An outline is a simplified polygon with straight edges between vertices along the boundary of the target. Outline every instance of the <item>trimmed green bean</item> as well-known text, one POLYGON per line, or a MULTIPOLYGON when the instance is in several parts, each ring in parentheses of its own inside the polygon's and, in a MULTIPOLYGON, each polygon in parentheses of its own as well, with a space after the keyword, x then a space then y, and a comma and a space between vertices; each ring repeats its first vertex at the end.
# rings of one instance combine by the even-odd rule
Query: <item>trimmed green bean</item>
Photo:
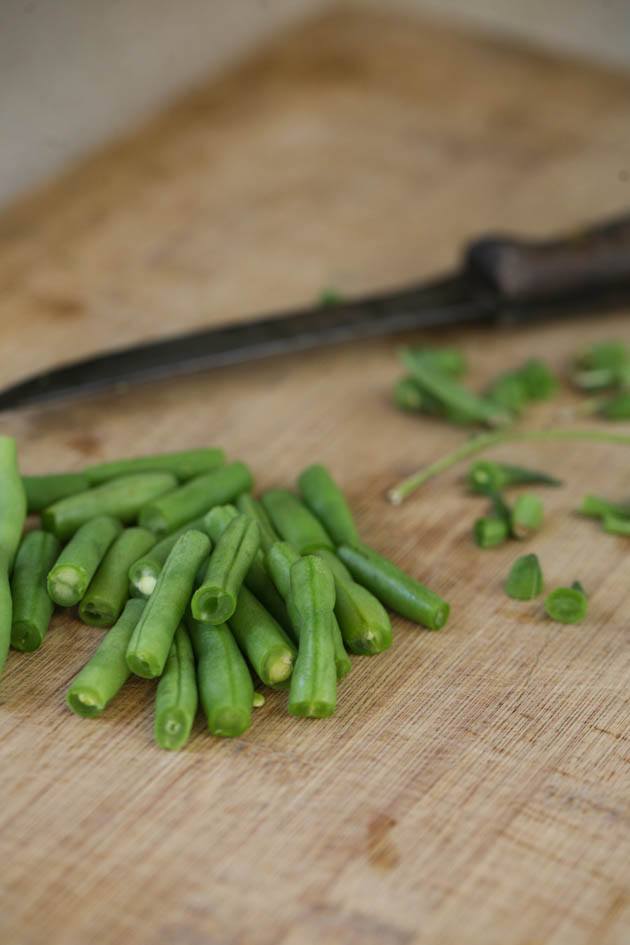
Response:
POLYGON ((303 500, 312 513, 320 520, 335 545, 352 544, 359 540, 359 533, 344 494, 336 483, 328 470, 322 465, 315 464, 305 469, 299 476, 298 483, 303 500))
POLYGON ((125 657, 128 643, 145 606, 143 601, 129 600, 117 622, 106 634, 92 657, 75 678, 68 690, 66 700, 70 710, 83 717, 89 718, 99 716, 122 687, 130 674, 125 657))
POLYGON ((183 617, 191 596, 198 569, 209 552, 210 542, 206 534, 192 529, 180 536, 167 558, 154 590, 135 629, 127 650, 127 663, 132 673, 145 678, 153 678, 162 674, 176 630, 183 617))
POLYGON ((549 594, 546 599, 544 605, 546 613, 555 621, 567 624, 574 624, 580 622, 586 617, 588 608, 588 599, 580 582, 574 582, 572 586, 558 588, 549 594))
POLYGON ((184 746, 188 741, 197 710, 198 697, 194 654, 188 634, 184 626, 180 624, 176 631, 163 674, 160 679, 156 694, 154 732, 155 740, 159 747, 171 750, 176 750, 184 746))
POLYGON ((82 599, 92 579, 110 546, 122 531, 122 524, 111 516, 102 515, 94 518, 82 525, 62 551, 48 574, 47 581, 47 589, 52 600, 61 606, 68 607, 75 605, 82 599))
POLYGON ((261 503, 252 497, 251 493, 243 493, 236 499, 236 507, 240 513, 248 516, 257 522, 260 532, 260 539, 261 549, 266 553, 273 543, 280 539, 273 527, 270 519, 261 503))
POLYGON ((390 618, 379 600, 366 588, 355 582, 347 568, 332 552, 322 550, 317 553, 330 569, 334 579, 336 595, 335 612, 344 644, 355 654, 373 655, 385 651, 392 643, 392 630, 390 618))
POLYGON ((162 568, 171 550, 181 535, 190 530, 204 531, 204 518, 200 517, 187 523, 176 531, 154 544, 150 551, 132 563, 128 571, 129 585, 129 593, 133 596, 148 599, 153 591, 162 568))
POLYGON ((626 420, 630 418, 630 393, 627 391, 623 391, 601 402, 597 406, 597 414, 610 420, 626 420))
POLYGON ((540 528, 543 522, 544 514, 544 505, 538 496, 531 494, 521 494, 516 500, 511 511, 511 535, 517 539, 525 539, 540 528))
POLYGON ((37 513, 61 499, 89 489, 90 484, 86 475, 82 472, 76 473, 64 473, 41 475, 23 476, 23 482, 26 495, 28 512, 37 513))
POLYGON ((98 516, 110 515, 125 523, 129 523, 136 519, 141 508, 148 502, 158 496, 173 490, 177 484, 175 477, 168 473, 146 473, 121 477, 96 487, 60 500, 42 511, 42 524, 45 530, 51 531, 63 541, 69 537, 88 521, 98 516))
POLYGON ((542 592, 543 586, 543 578, 542 571, 538 557, 534 554, 528 554, 518 558, 514 563, 506 580, 505 587, 506 594, 511 598, 523 601, 532 600, 542 592))
POLYGON ((308 555, 292 565, 290 575, 290 595, 299 628, 299 650, 291 680, 288 704, 288 713, 299 717, 322 718, 333 714, 336 707, 336 694, 337 680, 332 628, 335 600, 335 586, 332 574, 327 566, 320 558, 308 555))
MULTIPOLYGON (((292 565, 300 560, 301 556, 289 542, 279 541, 272 545, 267 554, 266 559, 268 571, 279 593, 287 603, 290 598, 290 573, 292 565)), ((298 638, 298 632, 296 628, 295 633, 296 642, 298 638)))
MULTIPOLYGON (((259 548, 245 577, 244 583, 248 588, 284 629, 291 631, 291 623, 283 600, 270 577, 265 566, 265 556, 259 548)), ((205 530, 216 545, 227 525, 240 514, 234 505, 215 506, 203 519, 205 530)))
POLYGON ((4 665, 8 651, 12 632, 12 602, 9 579, 15 556, 21 539, 26 513, 26 496, 18 468, 16 444, 12 437, 0 436, 0 674, 4 665))
POLYGON ((110 547, 98 568, 79 606, 79 615, 84 623, 98 627, 109 627, 116 622, 128 597, 128 573, 131 565, 155 544, 155 535, 147 530, 139 527, 124 529, 110 547))
POLYGON ((189 615, 187 620, 193 646, 197 660, 197 676, 199 697, 211 734, 224 737, 236 737, 244 733, 251 725, 254 688, 249 669, 227 625, 211 628, 195 620, 189 615))
POLYGON ((510 530, 509 523, 502 517, 495 514, 491 514, 477 519, 473 526, 473 538, 478 547, 485 549, 496 547, 504 543, 510 536, 510 530))
POLYGON ((334 551, 334 546, 331 539, 320 522, 294 494, 286 490, 275 489, 264 493, 262 497, 262 503, 270 518, 275 529, 282 538, 292 544, 301 556, 324 547, 334 551))
POLYGON ((593 495, 587 495, 584 498, 578 512, 585 516, 603 519, 605 516, 610 514, 624 518, 630 517, 630 503, 620 503, 612 502, 602 497, 593 495))
POLYGON ((146 504, 139 516, 139 524, 160 535, 164 535, 177 529, 194 518, 201 516, 214 506, 223 504, 232 500, 242 492, 252 488, 252 479, 250 471, 242 462, 234 462, 204 475, 196 477, 169 494, 146 504))
POLYGON ((610 534, 621 536, 630 536, 630 518, 607 513, 603 516, 602 523, 603 530, 610 534))
POLYGON ((59 555, 60 545, 58 541, 52 534, 39 530, 32 530, 25 535, 20 545, 15 559, 11 583, 11 591, 13 606, 11 645, 17 650, 31 652, 39 648, 47 632, 54 607, 53 603, 47 591, 46 581, 48 573, 59 555))
POLYGON ((291 675, 297 651, 281 627, 247 588, 241 587, 236 608, 228 624, 241 650, 246 656, 263 683, 272 686, 284 681, 291 675))
POLYGON ((236 609, 238 595, 246 575, 254 559, 260 544, 258 524, 247 516, 238 514, 227 526, 221 534, 209 560, 203 581, 192 596, 191 607, 193 617, 205 623, 220 624, 228 621, 236 609))
POLYGON ((541 472, 508 464, 484 460, 478 460, 472 463, 468 473, 468 484, 473 491, 481 493, 497 492, 507 487, 522 485, 538 485, 559 486, 563 484, 560 480, 541 472))
POLYGON ((425 346, 425 347, 406 348, 407 354, 417 362, 428 365, 434 369, 452 377, 461 377, 467 372, 467 363, 464 354, 456 348, 450 347, 437 347, 425 346))
POLYGON ((366 545, 362 543, 354 547, 342 545, 336 552, 357 582, 368 588, 382 603, 404 617, 433 630, 441 629, 447 622, 450 611, 450 605, 440 597, 422 584, 398 568, 395 564, 366 545))
POLYGON ((258 691, 253 692, 252 705, 253 708, 257 708, 261 707, 265 704, 266 700, 264 694, 258 691))
POLYGON ((166 472, 175 476, 178 481, 185 481, 208 472, 224 464, 225 460, 225 452, 219 448, 209 447, 116 460, 89 466, 83 471, 91 485, 97 485, 115 478, 132 474, 151 472, 166 472))

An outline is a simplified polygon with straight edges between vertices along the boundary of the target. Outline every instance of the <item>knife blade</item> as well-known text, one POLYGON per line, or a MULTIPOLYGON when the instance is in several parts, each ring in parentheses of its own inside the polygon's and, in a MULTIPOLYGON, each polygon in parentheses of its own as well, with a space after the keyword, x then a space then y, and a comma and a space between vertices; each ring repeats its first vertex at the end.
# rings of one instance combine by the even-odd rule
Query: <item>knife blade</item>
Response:
POLYGON ((116 386, 169 378, 278 354, 413 329, 439 328, 493 320, 503 316, 523 320, 545 315, 605 308, 630 302, 630 216, 625 217, 551 241, 529 241, 501 235, 481 238, 470 244, 457 271, 421 284, 330 305, 321 305, 207 329, 203 329, 117 349, 44 371, 0 391, 0 411, 99 391, 116 386))

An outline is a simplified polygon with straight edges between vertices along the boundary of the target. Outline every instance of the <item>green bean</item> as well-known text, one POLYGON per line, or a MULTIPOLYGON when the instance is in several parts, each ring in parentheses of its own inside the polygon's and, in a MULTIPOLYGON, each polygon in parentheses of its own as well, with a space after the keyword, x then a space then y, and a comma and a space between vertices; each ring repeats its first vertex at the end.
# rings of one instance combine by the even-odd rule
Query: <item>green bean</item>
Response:
POLYGON ((602 522, 603 530, 610 534, 621 536, 630 536, 630 518, 607 513, 603 517, 602 522))
POLYGON ((52 600, 61 606, 68 607, 75 605, 82 599, 92 579, 110 546, 121 532, 122 527, 119 521, 111 516, 104 515, 95 517, 80 527, 58 557, 47 578, 47 589, 52 600))
POLYGON ((336 594, 335 613, 344 643, 352 653, 372 655, 385 651, 392 643, 392 629, 389 617, 379 600, 368 590, 356 582, 344 564, 332 553, 326 550, 322 550, 316 553, 328 566, 333 576, 336 594))
POLYGON ((610 420, 625 420, 630 418, 630 392, 624 391, 598 404, 597 409, 599 415, 610 420))
POLYGON ((271 519, 273 526, 281 537, 292 544, 300 554, 307 554, 322 547, 334 550, 332 541, 319 521, 294 494, 285 490, 276 489, 266 492, 262 497, 262 502, 264 507, 271 519))
MULTIPOLYGON (((266 559, 268 571, 279 593, 287 603, 290 598, 290 574, 291 568, 301 557, 294 547, 288 542, 280 541, 273 544, 267 554, 266 559)), ((298 638, 298 632, 296 628, 295 635, 296 642, 298 638)))
POLYGON ((79 614, 84 623, 98 627, 108 627, 114 624, 122 611, 128 596, 128 573, 130 565, 155 544, 155 536, 147 530, 139 527, 124 529, 110 547, 98 568, 79 606, 79 614))
POLYGON ((520 414, 523 408, 532 401, 546 400, 557 390, 557 380, 543 360, 531 359, 517 369, 503 374, 494 380, 486 391, 486 396, 490 399, 516 414, 520 414))
POLYGON ((303 500, 309 509, 322 523, 335 545, 344 544, 353 544, 359 540, 359 534, 350 509, 343 493, 336 483, 328 470, 323 465, 312 465, 301 472, 298 483, 303 500))
POLYGON ((429 365, 433 369, 453 377, 463 376, 467 370, 466 358, 461 351, 452 347, 421 347, 419 348, 407 348, 406 350, 410 358, 417 362, 429 365))
POLYGON ((272 686, 288 679, 292 672, 297 650, 281 627, 247 588, 243 587, 239 594, 236 608, 228 624, 240 648, 264 684, 272 686))
POLYGON ((177 627, 181 621, 191 596, 198 569, 209 552, 210 542, 207 536, 199 531, 191 530, 180 536, 168 556, 159 577, 155 588, 135 629, 127 650, 127 662, 131 671, 140 677, 151 678, 160 676, 164 668, 177 627))
POLYGON ((106 634, 92 657, 75 678, 68 690, 66 700, 70 709, 78 715, 89 718, 99 716, 123 686, 129 675, 129 671, 125 657, 129 640, 144 608, 144 601, 129 600, 117 622, 106 634))
POLYGON ((37 513, 61 499, 87 490, 90 485, 87 477, 83 472, 77 473, 63 473, 44 475, 23 476, 23 483, 26 494, 28 513, 37 513))
POLYGON ((253 697, 254 691, 251 676, 246 663, 227 625, 211 628, 195 620, 189 614, 187 621, 197 661, 197 674, 199 697, 211 733, 218 736, 235 737, 244 733, 251 726, 253 697))
POLYGON ((603 518, 608 514, 610 514, 624 518, 630 517, 630 503, 620 503, 612 502, 602 497, 587 494, 584 498, 578 512, 583 515, 590 517, 603 518))
POLYGON ((468 474, 468 484, 473 491, 483 493, 496 492, 507 487, 522 485, 541 485, 558 486, 563 485, 561 481, 545 473, 513 465, 485 460, 477 460, 471 464, 468 474))
POLYGON ((168 473, 147 473, 121 477, 94 488, 60 500, 42 511, 42 524, 45 530, 52 531, 58 538, 65 540, 91 519, 103 515, 110 515, 126 523, 135 520, 141 508, 152 499, 173 489, 177 483, 175 477, 168 473))
POLYGON ((447 622, 450 611, 450 605, 436 594, 401 570, 395 564, 366 545, 362 543, 355 547, 341 546, 336 552, 357 582, 368 588, 382 603, 404 617, 433 630, 441 629, 447 622))
POLYGON ((59 553, 60 547, 58 540, 52 534, 39 530, 34 530, 27 533, 22 540, 15 559, 11 583, 11 592, 13 603, 13 611, 11 637, 11 645, 16 649, 30 652, 39 648, 47 632, 53 610, 53 604, 46 589, 46 578, 59 553))
POLYGON ((506 594, 511 598, 524 601, 534 599, 542 592, 543 584, 543 575, 538 557, 534 554, 528 554, 518 558, 514 563, 506 580, 505 587, 506 594))
POLYGON ((251 493, 243 493, 236 499, 236 508, 243 514, 247 515, 258 523, 260 534, 260 541, 262 550, 266 553, 273 543, 280 539, 274 529, 267 513, 262 505, 258 500, 254 499, 251 493))
POLYGON ((222 533, 210 557, 203 580, 192 597, 191 606, 193 617, 205 623, 220 624, 228 621, 236 609, 238 595, 246 575, 259 549, 260 538, 258 524, 247 516, 240 514, 230 522, 222 533))
POLYGON ((481 517, 476 520, 473 526, 473 537, 476 544, 482 549, 486 549, 498 546, 504 543, 510 537, 510 530, 508 522, 503 518, 493 514, 481 517))
POLYGON ((296 716, 318 718, 328 717, 334 713, 336 706, 336 687, 337 681, 332 630, 335 600, 335 584, 330 570, 320 558, 307 555, 292 565, 290 575, 290 595, 299 628, 299 650, 291 680, 288 704, 289 713, 296 716))
POLYGON ((196 477, 169 494, 146 504, 139 515, 139 523, 159 535, 164 535, 175 530, 194 518, 202 515, 215 505, 220 505, 230 501, 242 492, 252 487, 252 480, 250 470, 242 462, 234 462, 204 475, 196 477))
MULTIPOLYGON (((248 588, 284 629, 291 631, 291 623, 283 600, 277 591, 265 567, 265 560, 262 550, 258 549, 245 577, 244 583, 248 588)), ((221 535, 227 526, 239 513, 235 507, 229 504, 213 508, 204 518, 204 526, 206 531, 215 544, 219 541, 221 535)))
POLYGON ((21 537, 26 514, 26 498, 18 467, 16 446, 14 438, 0 435, 0 674, 2 671, 8 651, 12 632, 12 602, 9 579, 15 556, 21 537))
POLYGON ((153 591, 160 573, 168 555, 181 535, 190 530, 204 531, 204 518, 200 517, 187 523, 155 544, 148 552, 131 564, 128 574, 129 582, 129 593, 133 596, 148 599, 153 591))
POLYGON ((472 422, 479 422, 493 427, 509 423, 512 419, 510 413, 501 406, 488 399, 481 398, 461 385, 455 380, 429 363, 415 357, 406 349, 401 355, 404 365, 422 390, 438 400, 444 408, 455 412, 460 416, 465 417, 472 422))
POLYGON ((511 533, 514 538, 521 539, 527 538, 534 532, 540 529, 543 521, 544 513, 543 503, 538 496, 531 494, 521 494, 516 500, 511 511, 511 533))
POLYGON ((197 710, 198 698, 194 656, 188 633, 181 623, 177 628, 170 650, 164 672, 157 687, 155 711, 154 736, 158 746, 165 749, 176 750, 184 746, 188 740, 197 710))
POLYGON ((252 704, 252 708, 257 708, 261 707, 265 704, 266 700, 264 694, 260 692, 256 691, 253 693, 252 704))
POLYGON ((84 471, 91 485, 97 485, 122 476, 148 472, 166 472, 175 476, 178 481, 185 481, 208 472, 224 464, 225 460, 225 452, 219 448, 209 447, 116 460, 88 466, 84 471))
POLYGON ((536 401, 548 400, 556 391, 558 386, 558 380, 545 362, 539 359, 531 358, 520 368, 520 376, 524 385, 529 400, 536 401))
POLYGON ((579 582, 574 582, 571 587, 561 587, 550 593, 546 599, 544 605, 546 613, 555 621, 567 624, 574 624, 580 622, 586 617, 588 608, 588 600, 583 588, 579 582))
POLYGON ((419 412, 425 410, 426 402, 425 396, 420 388, 411 377, 405 376, 398 379, 393 390, 393 403, 400 409, 409 412, 419 412))

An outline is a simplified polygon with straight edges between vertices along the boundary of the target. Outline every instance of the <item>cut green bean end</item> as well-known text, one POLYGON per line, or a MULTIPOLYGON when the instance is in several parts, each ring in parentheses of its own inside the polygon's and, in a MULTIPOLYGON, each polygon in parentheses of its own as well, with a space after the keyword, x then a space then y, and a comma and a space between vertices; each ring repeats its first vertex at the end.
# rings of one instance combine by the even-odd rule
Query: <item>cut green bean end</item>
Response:
POLYGON ((238 602, 235 596, 221 587, 216 587, 205 585, 197 590, 193 596, 191 603, 192 614, 195 619, 206 624, 217 625, 227 622, 233 616, 238 602))
POLYGON ((39 648, 43 641, 40 631, 35 624, 25 621, 18 621, 13 624, 11 634, 11 646, 15 649, 22 652, 33 652, 39 648))
POLYGON ((147 567, 133 572, 130 576, 130 591, 132 595, 147 599, 151 596, 157 583, 158 576, 153 569, 147 567))
POLYGON ((87 588, 87 580, 85 574, 77 567, 62 566, 52 570, 49 574, 47 580, 48 593, 52 600, 60 606, 69 607, 73 606, 81 600, 87 588))
POLYGON ((262 707, 266 701, 264 694, 257 691, 253 693, 252 704, 253 707, 256 708, 262 707))
POLYGON ((504 543, 508 537, 508 525, 502 518, 487 516, 478 519, 474 524, 473 528, 473 532, 475 543, 481 548, 485 549, 495 547, 504 543))
POLYGON ((216 711, 208 723, 208 727, 213 735, 221 737, 237 737, 244 733, 251 725, 251 713, 247 712, 236 707, 225 707, 216 711))
POLYGON ((93 599, 82 601, 79 608, 79 615, 83 623, 92 626, 100 628, 107 628, 112 626, 121 615, 110 608, 108 601, 93 599))
POLYGON ((288 679, 292 674, 294 663, 294 658, 291 652, 284 648, 277 647, 271 649, 261 669, 263 676, 263 681, 270 685, 275 685, 288 679))
POLYGON ((299 702, 295 703, 289 702, 288 707, 288 711, 292 716, 304 718, 325 718, 330 717, 334 714, 336 706, 328 702, 317 701, 309 702, 299 702))
POLYGON ((542 592, 543 584, 542 572, 538 558, 535 554, 529 554, 521 557, 514 562, 505 584, 505 591, 510 598, 524 601, 534 599, 542 592))
POLYGON ((93 718, 99 716, 103 711, 105 707, 94 690, 83 688, 80 689, 72 688, 67 693, 66 700, 68 707, 76 714, 85 718, 93 718))
POLYGON ((151 656, 146 656, 136 653, 128 653, 126 659, 129 670, 135 675, 144 678, 154 678, 161 675, 162 667, 156 664, 151 660, 151 656))
POLYGON ((555 621, 567 624, 575 624, 584 619, 587 613, 588 601, 583 591, 575 587, 569 588, 559 588, 552 592, 545 600, 545 612, 555 621))
POLYGON ((155 740, 159 747, 168 750, 178 750, 187 742, 190 731, 189 720, 184 712, 179 707, 171 707, 161 712, 155 719, 155 740))

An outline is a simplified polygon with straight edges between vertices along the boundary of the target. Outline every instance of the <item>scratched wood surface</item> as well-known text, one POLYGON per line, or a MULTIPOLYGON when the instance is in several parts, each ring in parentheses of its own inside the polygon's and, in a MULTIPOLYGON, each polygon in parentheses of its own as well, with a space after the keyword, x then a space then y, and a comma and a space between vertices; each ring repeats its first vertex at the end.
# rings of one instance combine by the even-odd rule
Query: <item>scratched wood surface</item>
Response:
MULTIPOLYGON (((385 487, 462 440, 456 430, 396 413, 389 401, 397 341, 362 343, 102 396, 80 404, 2 415, 1 430, 18 436, 24 471, 63 469, 118 455, 214 443, 252 464, 260 487, 288 483, 315 458, 329 464, 347 491, 365 537, 452 601, 452 620, 441 634, 429 634, 396 619, 394 648, 377 659, 355 659, 334 719, 314 724, 289 719, 282 694, 272 694, 243 739, 213 741, 199 720, 188 749, 173 756, 152 746, 152 685, 135 679, 100 721, 78 720, 64 708, 64 689, 97 643, 98 632, 59 616, 39 654, 10 654, 0 698, 2 902, 0 939, 9 944, 181 945, 623 945, 630 936, 629 740, 628 725, 630 546, 571 514, 586 490, 627 497, 629 454, 619 447, 564 445, 506 447, 496 455, 540 466, 566 478, 566 487, 546 494, 547 525, 535 543, 550 586, 580 578, 592 594, 589 620, 571 629, 545 621, 539 603, 517 604, 501 594, 502 577, 521 547, 481 553, 470 542, 470 526, 482 506, 465 494, 453 470, 399 510, 384 502, 385 487)), ((4 216, 0 227, 1 359, 3 384, 56 361, 131 341, 313 299, 328 285, 348 294, 418 278, 448 265, 465 239, 488 228, 512 227, 535 235, 621 210, 630 198, 630 79, 430 25, 340 12, 293 34, 226 79, 201 89, 146 129, 80 167, 4 216)), ((630 338, 628 312, 530 329, 472 330, 447 336, 467 350, 475 384, 530 354, 547 356, 558 369, 582 342, 611 335, 630 338)), ((574 401, 568 393, 531 413, 532 424, 550 423, 574 401)))

